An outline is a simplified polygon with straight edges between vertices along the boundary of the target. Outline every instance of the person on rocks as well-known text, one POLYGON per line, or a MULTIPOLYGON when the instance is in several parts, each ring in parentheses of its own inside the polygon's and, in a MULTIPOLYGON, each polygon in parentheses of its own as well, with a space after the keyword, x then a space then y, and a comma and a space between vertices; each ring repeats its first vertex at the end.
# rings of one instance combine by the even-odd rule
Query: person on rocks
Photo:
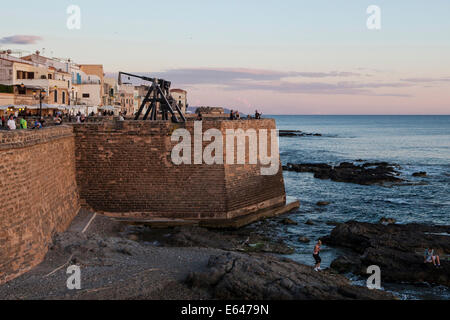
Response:
POLYGON ((430 248, 428 249, 426 249, 424 256, 424 263, 433 263, 435 267, 439 268, 441 267, 440 263, 440 259, 439 255, 436 254, 434 249, 430 248))
POLYGON ((321 270, 322 270, 320 266, 321 266, 321 260, 322 262, 320 255, 321 248, 322 242, 321 240, 318 240, 317 244, 315 245, 314 250, 313 256, 316 262, 314 270, 317 272, 321 270))
POLYGON ((199 113, 198 112, 196 121, 203 121, 203 118, 201 113, 199 113))

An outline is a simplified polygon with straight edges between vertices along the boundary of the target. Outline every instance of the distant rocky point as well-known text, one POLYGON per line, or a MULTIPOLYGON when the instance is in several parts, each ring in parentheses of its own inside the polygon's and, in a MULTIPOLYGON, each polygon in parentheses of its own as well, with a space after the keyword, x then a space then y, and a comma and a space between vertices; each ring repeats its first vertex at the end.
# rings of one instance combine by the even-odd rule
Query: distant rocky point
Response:
POLYGON ((337 166, 333 166, 323 163, 315 163, 295 164, 289 163, 285 166, 283 166, 283 170, 287 171, 302 172, 309 172, 314 173, 315 178, 327 180, 327 179, 339 182, 353 183, 363 185, 368 185, 390 183, 399 183, 405 181, 397 177, 399 174, 394 167, 398 166, 384 162, 371 163, 369 162, 359 165, 347 162, 343 162, 337 166))
POLYGON ((279 130, 279 136, 282 137, 299 137, 310 136, 314 136, 318 137, 323 135, 322 134, 316 133, 307 133, 297 130, 279 130))

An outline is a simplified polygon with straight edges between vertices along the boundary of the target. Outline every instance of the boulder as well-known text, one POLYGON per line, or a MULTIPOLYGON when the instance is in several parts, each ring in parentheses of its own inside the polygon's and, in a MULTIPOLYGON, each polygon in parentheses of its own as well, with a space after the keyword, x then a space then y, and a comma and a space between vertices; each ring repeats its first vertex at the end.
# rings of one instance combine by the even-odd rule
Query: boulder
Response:
POLYGON ((300 237, 299 237, 298 241, 304 243, 309 243, 310 241, 310 239, 308 237, 302 236, 300 237))
POLYGON ((417 173, 413 173, 413 177, 427 177, 427 172, 415 172, 417 173))
POLYGON ((309 172, 314 173, 314 177, 318 179, 331 180, 338 182, 342 182, 353 183, 363 185, 372 185, 377 184, 382 185, 386 183, 399 183, 404 181, 396 176, 400 174, 394 169, 395 165, 384 162, 366 163, 358 165, 348 162, 344 162, 335 167, 324 163, 310 164, 295 164, 289 163, 285 166, 283 166, 283 170, 287 171, 302 172, 309 172))
POLYGON ((384 224, 396 224, 397 220, 396 222, 396 219, 392 218, 388 218, 384 217, 380 219, 379 223, 384 224))
POLYGON ((439 226, 416 224, 399 225, 395 224, 374 224, 352 221, 338 225, 331 234, 322 239, 325 244, 332 246, 349 248, 359 259, 351 258, 352 263, 345 263, 345 258, 340 258, 331 265, 339 272, 355 272, 363 275, 369 265, 376 265, 381 268, 383 280, 390 282, 399 282, 419 283, 426 282, 441 285, 450 286, 450 265, 447 258, 450 253, 450 226, 439 226), (440 254, 442 268, 436 268, 431 264, 424 264, 424 255, 426 248, 432 248, 440 254))
POLYGON ((284 219, 280 222, 285 225, 298 225, 298 223, 291 219, 287 218, 284 219))
POLYGON ((242 255, 231 253, 212 256, 209 261, 206 272, 191 273, 186 282, 191 287, 208 291, 214 299, 227 300, 356 300, 367 300, 371 299, 382 300, 394 299, 393 295, 385 292, 352 285, 349 280, 342 276, 328 272, 315 272, 312 267, 299 264, 291 260, 264 255, 242 255))

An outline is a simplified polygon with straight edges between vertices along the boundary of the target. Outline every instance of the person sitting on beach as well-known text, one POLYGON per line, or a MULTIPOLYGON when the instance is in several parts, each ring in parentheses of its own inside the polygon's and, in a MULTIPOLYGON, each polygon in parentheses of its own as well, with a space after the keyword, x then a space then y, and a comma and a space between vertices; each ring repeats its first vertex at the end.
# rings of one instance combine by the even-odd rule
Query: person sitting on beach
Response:
POLYGON ((199 121, 203 121, 203 118, 201 113, 198 113, 197 115, 197 119, 195 120, 199 121))
POLYGON ((231 110, 230 113, 230 118, 228 119, 233 120, 234 120, 234 110, 231 110))
POLYGON ((435 253, 434 249, 430 248, 428 249, 426 249, 424 256, 424 263, 433 263, 435 267, 439 268, 440 266, 440 256, 435 253))
POLYGON ((316 262, 314 270, 317 271, 321 270, 321 261, 322 261, 320 256, 320 252, 322 243, 319 239, 316 245, 315 244, 313 256, 316 262))
POLYGON ((255 112, 255 119, 261 119, 261 113, 257 112, 259 111, 257 109, 255 112))

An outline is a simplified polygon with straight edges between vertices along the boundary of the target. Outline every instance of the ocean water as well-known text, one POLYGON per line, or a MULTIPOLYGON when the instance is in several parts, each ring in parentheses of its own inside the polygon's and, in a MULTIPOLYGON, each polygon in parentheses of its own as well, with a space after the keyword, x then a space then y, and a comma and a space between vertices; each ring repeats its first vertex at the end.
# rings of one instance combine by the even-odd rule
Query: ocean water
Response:
MULTIPOLYGON (((351 220, 377 222, 383 217, 391 217, 397 219, 398 223, 409 223, 414 222, 440 224, 450 224, 450 116, 272 116, 276 119, 278 130, 299 130, 309 133, 321 133, 323 137, 280 137, 280 152, 282 163, 321 163, 336 164, 346 161, 350 162, 360 159, 367 161, 384 161, 401 165, 401 176, 412 184, 391 187, 373 186, 366 186, 315 179, 311 173, 284 172, 288 200, 299 199, 302 207, 290 217, 298 222, 298 226, 282 226, 278 224, 276 232, 282 232, 286 241, 297 250, 291 258, 303 263, 313 265, 312 248, 316 239, 331 232, 333 226, 328 225, 329 222, 345 222, 351 220), (299 236, 306 236, 313 241, 309 244, 301 244, 298 240, 299 236), (426 171, 428 176, 424 178, 414 178, 412 173, 426 171), (315 205, 319 201, 329 201, 331 205, 319 208, 315 205), (316 224, 310 227, 304 224, 308 219, 312 219, 316 224)), ((423 287, 416 289, 404 286, 392 285, 393 290, 404 298, 450 298, 448 289, 440 287, 423 287)), ((342 252, 334 248, 324 247, 322 254, 323 266, 327 267, 342 252)))

